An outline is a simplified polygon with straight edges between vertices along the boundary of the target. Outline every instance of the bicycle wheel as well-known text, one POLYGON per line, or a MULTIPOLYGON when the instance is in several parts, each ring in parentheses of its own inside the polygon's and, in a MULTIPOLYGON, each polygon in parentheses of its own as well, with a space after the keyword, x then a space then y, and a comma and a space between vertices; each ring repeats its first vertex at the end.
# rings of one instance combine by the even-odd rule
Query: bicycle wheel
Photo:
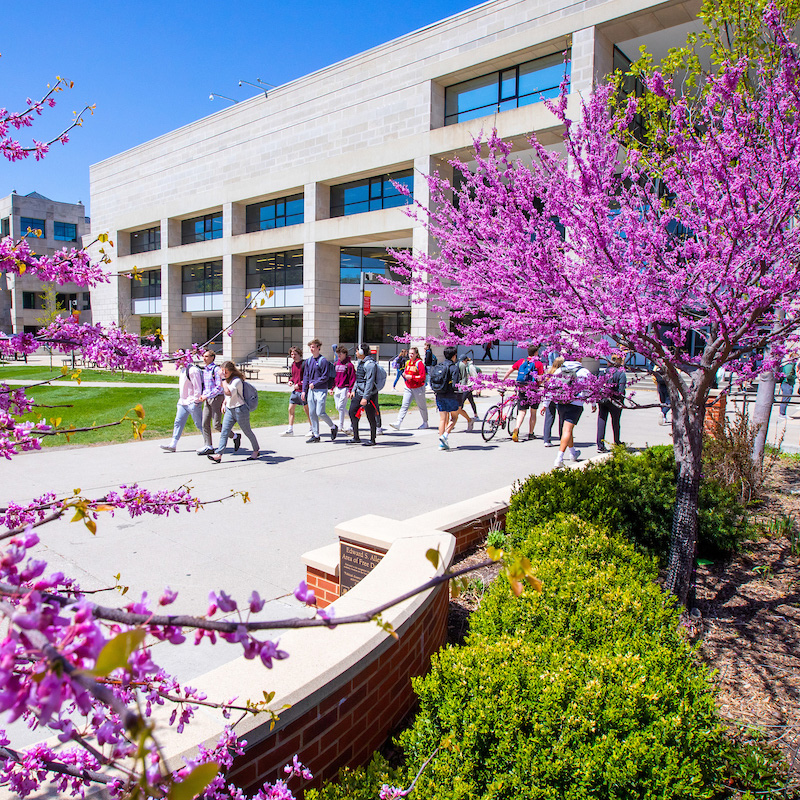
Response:
POLYGON ((487 442, 491 440, 502 426, 501 410, 499 406, 495 405, 487 411, 482 423, 481 433, 484 440, 487 442))
POLYGON ((506 425, 509 437, 511 436, 515 427, 519 408, 519 401, 516 399, 510 403, 507 409, 507 414, 504 421, 506 425))

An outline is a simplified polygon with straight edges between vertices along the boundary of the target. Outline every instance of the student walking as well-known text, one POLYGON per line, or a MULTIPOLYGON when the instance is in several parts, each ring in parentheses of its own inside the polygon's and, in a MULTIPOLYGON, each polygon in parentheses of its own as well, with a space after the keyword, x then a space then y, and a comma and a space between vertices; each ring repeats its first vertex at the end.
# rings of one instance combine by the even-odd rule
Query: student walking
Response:
POLYGON ((331 441, 335 441, 339 429, 333 422, 325 410, 327 394, 333 383, 334 371, 331 364, 321 353, 321 343, 319 339, 313 339, 308 344, 311 355, 305 362, 303 378, 303 389, 301 398, 308 403, 311 433, 307 443, 316 443, 320 441, 319 428, 320 420, 324 421, 329 427, 331 431, 331 441))
POLYGON ((180 369, 179 378, 179 396, 173 430, 172 438, 169 444, 159 446, 164 451, 174 453, 187 421, 191 417, 198 431, 202 431, 202 373, 196 365, 191 364, 180 369))
POLYGON ((539 381, 544 372, 544 365, 538 358, 538 345, 530 345, 527 349, 528 357, 517 360, 511 366, 502 380, 507 380, 513 371, 517 372, 516 384, 517 388, 518 412, 512 436, 513 442, 518 442, 521 427, 525 419, 526 414, 530 411, 528 440, 535 440, 535 433, 536 411, 539 407, 539 402, 534 402, 526 390, 533 387, 539 381))
MULTIPOLYGON (((568 449, 571 459, 577 462, 581 451, 574 447, 573 431, 583 412, 584 403, 579 393, 570 387, 577 382, 590 377, 590 372, 577 360, 565 359, 563 365, 554 371, 553 377, 562 379, 563 392, 572 394, 572 398, 557 402, 557 410, 559 415, 562 432, 559 448, 554 464, 555 469, 563 466, 565 455, 568 449)), ((540 413, 544 413, 546 409, 542 408, 540 413)))
POLYGON ((793 393, 796 380, 796 372, 795 361, 791 360, 781 366, 780 371, 781 375, 780 382, 780 389, 782 398, 779 408, 779 419, 786 419, 787 410, 789 401, 793 393))
POLYGON ((450 450, 449 435, 455 426, 459 413, 459 400, 457 395, 456 386, 460 379, 460 370, 456 362, 457 348, 447 346, 444 350, 444 359, 442 364, 438 364, 431 369, 430 376, 430 384, 436 396, 436 403, 439 414, 439 450, 450 450))
MULTIPOLYGON (((463 355, 459 363, 460 375, 460 384, 462 388, 461 410, 468 402, 472 409, 472 423, 479 421, 476 404, 474 399, 473 388, 478 375, 478 371, 471 359, 468 355, 463 355)), ((473 426, 468 424, 468 429, 471 430, 473 426)))
POLYGON ((305 364, 302 357, 302 353, 299 347, 292 346, 288 352, 292 360, 290 366, 291 376, 290 381, 292 388, 290 395, 288 410, 288 427, 283 436, 294 436, 294 424, 297 406, 301 406, 305 412, 307 417, 309 417, 309 409, 302 396, 304 368, 305 364))
MULTIPOLYGON (((214 452, 211 429, 212 425, 218 434, 222 428, 222 406, 224 400, 220 368, 215 362, 216 352, 208 348, 203 354, 204 367, 202 371, 203 389, 201 398, 203 402, 202 411, 202 429, 204 445, 196 454, 201 455, 207 455, 214 452)), ((242 436, 237 433, 234 438, 236 449, 242 436)))
POLYGON ((403 348, 393 361, 392 365, 396 370, 396 374, 392 389, 396 388, 398 382, 404 371, 405 365, 408 359, 409 350, 403 348))
POLYGON ((661 409, 662 418, 658 424, 665 425, 669 424, 667 416, 671 408, 671 404, 669 396, 668 388, 661 369, 658 365, 653 368, 652 376, 657 387, 661 409))
MULTIPOLYGON (((553 447, 558 445, 561 437, 562 431, 561 423, 559 426, 558 439, 552 440, 552 429, 557 413, 557 407, 554 401, 547 401, 545 398, 545 404, 543 408, 544 416, 543 438, 545 447, 553 447)), ((556 356, 547 371, 544 377, 545 382, 559 368, 563 365, 565 359, 561 356, 556 356)))
POLYGON ((214 453, 206 456, 215 463, 220 463, 229 437, 234 424, 237 423, 251 444, 252 452, 247 460, 257 460, 260 454, 258 441, 250 426, 250 410, 244 400, 244 377, 233 362, 227 361, 220 367, 223 379, 224 407, 224 417, 218 445, 214 453))
POLYGON ((347 441, 346 445, 362 444, 366 446, 372 446, 376 444, 377 426, 377 366, 367 344, 361 343, 356 351, 358 362, 356 370, 356 380, 353 390, 350 395, 351 399, 349 409, 352 431, 352 438, 347 441), (359 435, 359 418, 362 413, 366 414, 370 429, 370 440, 362 442, 359 435))
POLYGON ((605 441, 607 420, 610 415, 615 445, 621 444, 620 437, 620 422, 627 385, 627 379, 622 356, 611 356, 609 368, 606 375, 612 388, 611 397, 598 401, 597 442, 597 448, 599 452, 608 452, 605 441))
POLYGON ((330 391, 334 398, 335 407, 339 415, 338 428, 345 433, 351 432, 346 423, 348 417, 347 408, 347 398, 352 391, 356 381, 356 372, 346 347, 339 345, 336 350, 337 360, 335 366, 335 373, 334 384, 330 391))
POLYGON ((427 341, 424 346, 423 359, 426 372, 426 385, 430 376, 430 372, 433 366, 437 365, 438 361, 437 357, 433 352, 430 344, 427 341))
POLYGON ((405 385, 400 411, 396 422, 389 425, 394 429, 399 431, 413 399, 419 410, 423 422, 418 428, 423 429, 428 429, 428 411, 425 398, 426 368, 420 357, 418 347, 410 347, 403 374, 405 385))

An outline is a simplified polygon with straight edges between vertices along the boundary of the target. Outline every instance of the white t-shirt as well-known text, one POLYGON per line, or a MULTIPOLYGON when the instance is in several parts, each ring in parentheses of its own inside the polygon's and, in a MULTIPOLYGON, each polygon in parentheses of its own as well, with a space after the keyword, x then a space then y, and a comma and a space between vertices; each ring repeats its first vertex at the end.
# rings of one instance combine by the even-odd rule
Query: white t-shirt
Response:
POLYGON ((230 395, 225 395, 225 403, 228 408, 236 408, 245 405, 243 394, 243 385, 241 379, 235 377, 229 381, 223 381, 223 386, 228 388, 230 391, 230 395))

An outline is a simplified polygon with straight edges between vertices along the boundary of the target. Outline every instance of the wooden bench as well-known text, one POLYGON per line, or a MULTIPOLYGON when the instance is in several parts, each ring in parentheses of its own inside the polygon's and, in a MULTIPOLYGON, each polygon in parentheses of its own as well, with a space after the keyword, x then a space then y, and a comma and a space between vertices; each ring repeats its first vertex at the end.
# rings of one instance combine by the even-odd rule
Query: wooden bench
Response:
POLYGON ((242 368, 243 373, 248 380, 259 380, 260 371, 259 369, 251 368, 242 368))
POLYGON ((291 379, 292 375, 291 371, 282 371, 274 373, 275 378, 277 383, 283 383, 284 381, 288 383, 291 379))

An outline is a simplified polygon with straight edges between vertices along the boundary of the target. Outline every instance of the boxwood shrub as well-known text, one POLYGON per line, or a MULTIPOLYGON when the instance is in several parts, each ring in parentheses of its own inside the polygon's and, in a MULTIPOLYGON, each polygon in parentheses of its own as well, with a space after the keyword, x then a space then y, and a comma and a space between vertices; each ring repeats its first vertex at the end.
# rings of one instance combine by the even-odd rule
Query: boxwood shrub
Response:
MULTIPOLYGON (((531 477, 516 488, 505 525, 513 543, 521 542, 533 527, 551 520, 558 513, 570 513, 620 533, 646 552, 656 555, 663 561, 668 553, 675 491, 675 466, 672 446, 657 446, 635 456, 617 448, 611 458, 579 470, 559 470, 531 477)), ((746 512, 735 491, 712 481, 703 481, 700 492, 698 546, 701 557, 714 557, 734 551, 747 533, 746 512)))

